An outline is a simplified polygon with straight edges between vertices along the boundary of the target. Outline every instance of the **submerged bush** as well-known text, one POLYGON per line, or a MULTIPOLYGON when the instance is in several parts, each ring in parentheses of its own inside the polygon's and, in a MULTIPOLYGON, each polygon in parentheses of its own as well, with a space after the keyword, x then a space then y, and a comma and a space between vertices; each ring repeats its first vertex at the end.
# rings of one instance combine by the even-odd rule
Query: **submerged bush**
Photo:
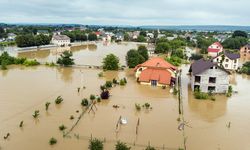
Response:
POLYGON ((227 97, 231 97, 232 95, 233 89, 231 85, 228 87, 228 91, 226 95, 227 97))
POLYGON ((51 103, 50 102, 46 102, 45 106, 46 110, 47 111, 49 107, 49 106, 51 103))
POLYGON ((135 106, 136 110, 139 111, 141 110, 141 105, 136 103, 135 106))
POLYGON ((81 105, 84 106, 88 106, 89 104, 88 100, 85 98, 83 99, 82 100, 81 105))
POLYGON ((98 77, 103 77, 103 75, 104 77, 103 72, 99 72, 101 73, 98 73, 98 77))
POLYGON ((209 97, 210 96, 206 93, 201 92, 199 89, 195 89, 194 94, 195 98, 198 99, 208 99, 209 97))
POLYGON ((60 96, 58 96, 55 101, 56 104, 60 104, 63 100, 64 99, 60 96))
POLYGON ((62 124, 62 125, 59 126, 59 130, 62 131, 64 131, 67 127, 66 126, 62 124))
POLYGON ((112 88, 112 82, 110 81, 106 81, 105 86, 107 88, 112 88))
POLYGON ((23 65, 28 66, 35 66, 40 64, 39 61, 38 63, 36 59, 32 60, 28 60, 26 59, 23 63, 23 65))
POLYGON ((50 145, 53 145, 57 143, 57 140, 56 139, 52 137, 49 141, 50 145))
POLYGON ((115 146, 115 150, 129 150, 132 148, 130 147, 129 147, 125 144, 127 143, 125 143, 118 141, 115 146))
POLYGON ((39 110, 35 110, 33 115, 31 115, 35 118, 37 118, 39 115, 39 110))
POLYGON ((93 94, 90 95, 90 100, 92 100, 92 101, 96 99, 95 95, 93 94))
POLYGON ((97 139, 92 139, 88 142, 91 142, 89 144, 89 148, 88 146, 89 150, 103 150, 103 146, 104 148, 103 143, 103 142, 97 139))
POLYGON ((147 146, 145 150, 156 150, 154 147, 148 146, 147 146))
POLYGON ((102 99, 109 99, 110 95, 108 90, 103 90, 105 91, 102 91, 101 95, 100 95, 102 99))

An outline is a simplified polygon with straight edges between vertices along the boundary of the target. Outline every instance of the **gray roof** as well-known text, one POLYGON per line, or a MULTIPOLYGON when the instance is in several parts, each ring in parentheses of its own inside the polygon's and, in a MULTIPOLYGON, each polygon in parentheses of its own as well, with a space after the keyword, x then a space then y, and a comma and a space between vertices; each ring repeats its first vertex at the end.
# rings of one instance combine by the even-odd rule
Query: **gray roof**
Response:
POLYGON ((229 59, 234 60, 240 58, 240 54, 235 53, 231 53, 225 52, 225 57, 226 55, 229 59))
POLYGON ((202 58, 202 59, 195 61, 191 66, 189 72, 192 72, 194 76, 195 75, 201 73, 208 69, 209 69, 214 66, 218 67, 219 68, 228 73, 229 73, 229 72, 222 68, 217 65, 217 63, 215 63, 211 60, 206 60, 202 58))
POLYGON ((247 44, 246 47, 249 48, 250 48, 250 44, 247 44))
POLYGON ((55 35, 54 34, 53 39, 58 40, 70 40, 70 38, 68 36, 64 35, 55 35))

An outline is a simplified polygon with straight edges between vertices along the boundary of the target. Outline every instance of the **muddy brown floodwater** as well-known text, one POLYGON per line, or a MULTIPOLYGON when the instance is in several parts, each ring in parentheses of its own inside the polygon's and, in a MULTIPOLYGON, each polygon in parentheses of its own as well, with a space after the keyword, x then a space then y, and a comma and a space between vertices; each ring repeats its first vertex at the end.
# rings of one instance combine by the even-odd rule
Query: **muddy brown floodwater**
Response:
MULTIPOLYGON (((43 66, 32 67, 16 66, 9 66, 7 70, 0 70, 0 146, 2 150, 68 150, 72 149, 77 150, 84 150, 88 148, 88 139, 92 136, 106 141, 103 146, 107 150, 114 150, 115 141, 120 140, 129 144, 134 150, 141 150, 148 144, 161 148, 177 150, 179 148, 183 148, 183 138, 182 133, 177 128, 179 124, 177 120, 178 116, 178 102, 176 97, 169 93, 170 88, 164 89, 153 87, 140 85, 135 81, 134 74, 132 70, 104 72, 104 77, 98 77, 98 73, 102 70, 74 68, 47 67, 43 66), (75 123, 82 110, 81 101, 84 98, 89 98, 90 93, 100 95, 100 87, 105 81, 123 77, 127 77, 128 83, 125 87, 117 86, 111 89, 111 95, 110 99, 97 104, 97 111, 85 114, 68 137, 63 138, 62 133, 58 128, 62 123, 67 127, 66 132, 75 123), (139 112, 135 110, 135 103, 143 104, 150 103, 153 109, 147 111, 143 109, 139 112), (120 115, 128 120, 127 124, 120 127, 118 132, 116 132, 116 124, 120 115), (60 95, 64 98, 63 103, 56 106, 54 103, 55 98, 60 95), (55 137, 59 142, 55 145, 50 147, 49 142, 50 137, 55 137), (32 116, 35 110, 40 110, 40 116, 36 120, 32 116), (45 111, 45 102, 51 102, 48 112, 45 111), (140 118, 139 130, 136 136, 136 126, 138 118, 140 118), (9 132, 10 136, 6 141, 2 138, 9 132), (19 122, 24 121, 23 127, 19 129, 19 122), (113 108, 113 105, 120 105, 118 109, 113 108), (72 114, 76 118, 73 120, 69 119, 72 114), (81 87, 80 93, 76 92, 78 87, 81 87), (80 113, 75 112, 79 109, 80 113), (84 85, 86 89, 82 88, 84 85)), ((248 76, 234 74, 231 78, 233 89, 239 91, 230 98, 220 95, 216 96, 216 101, 204 100, 195 100, 189 86, 188 66, 182 66, 183 71, 182 82, 184 117, 189 127, 185 127, 186 143, 188 150, 248 150, 250 146, 250 108, 249 91, 250 77, 248 76), (226 126, 231 123, 230 128, 226 126)), ((76 48, 74 54, 81 62, 100 63, 98 59, 92 60, 99 54, 101 50, 96 50, 97 55, 87 50, 92 55, 92 59, 83 51, 81 57, 81 48, 76 48), (76 55, 78 51, 80 56, 76 55)), ((35 53, 34 58, 47 61, 52 56, 51 52, 41 51, 37 55, 35 53)))
POLYGON ((84 65, 98 65, 96 66, 102 65, 102 61, 105 56, 111 53, 115 54, 120 59, 120 63, 121 65, 125 65, 125 56, 127 52, 131 49, 137 49, 138 45, 141 45, 137 43, 112 43, 108 45, 103 44, 103 42, 98 42, 94 44, 88 44, 70 47, 65 47, 55 48, 44 50, 34 51, 18 52, 14 52, 14 56, 15 55, 19 57, 24 57, 32 59, 36 59, 40 62, 56 62, 57 59, 63 51, 68 50, 72 51, 73 53, 73 58, 75 59, 75 63, 77 64, 84 65))

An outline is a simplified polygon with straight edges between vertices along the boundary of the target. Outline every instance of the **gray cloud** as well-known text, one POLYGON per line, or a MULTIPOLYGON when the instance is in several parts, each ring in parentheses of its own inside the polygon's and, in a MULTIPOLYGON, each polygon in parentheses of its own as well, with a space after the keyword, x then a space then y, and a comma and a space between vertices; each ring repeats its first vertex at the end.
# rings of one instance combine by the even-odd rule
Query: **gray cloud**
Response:
POLYGON ((249 25, 250 19, 249 15, 250 13, 250 9, 248 8, 250 4, 250 0, 173 0, 87 0, 13 0, 0 0, 0 22, 19 23, 79 23, 86 24, 129 25, 249 25))

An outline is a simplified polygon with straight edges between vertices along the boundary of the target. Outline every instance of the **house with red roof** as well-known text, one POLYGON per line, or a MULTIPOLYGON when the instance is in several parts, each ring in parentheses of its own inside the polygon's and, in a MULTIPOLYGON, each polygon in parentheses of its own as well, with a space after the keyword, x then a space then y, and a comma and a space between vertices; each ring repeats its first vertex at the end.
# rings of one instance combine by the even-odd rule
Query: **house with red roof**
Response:
POLYGON ((207 52, 208 50, 208 56, 215 57, 219 55, 223 50, 223 46, 220 44, 222 43, 216 42, 214 43, 208 47, 207 52))
POLYGON ((135 70, 135 74, 137 81, 141 84, 155 86, 161 86, 174 85, 175 83, 176 78, 175 74, 177 70, 177 67, 167 62, 163 59, 159 57, 154 57, 156 58, 151 58, 151 59, 143 63, 136 66, 134 70, 135 70))

